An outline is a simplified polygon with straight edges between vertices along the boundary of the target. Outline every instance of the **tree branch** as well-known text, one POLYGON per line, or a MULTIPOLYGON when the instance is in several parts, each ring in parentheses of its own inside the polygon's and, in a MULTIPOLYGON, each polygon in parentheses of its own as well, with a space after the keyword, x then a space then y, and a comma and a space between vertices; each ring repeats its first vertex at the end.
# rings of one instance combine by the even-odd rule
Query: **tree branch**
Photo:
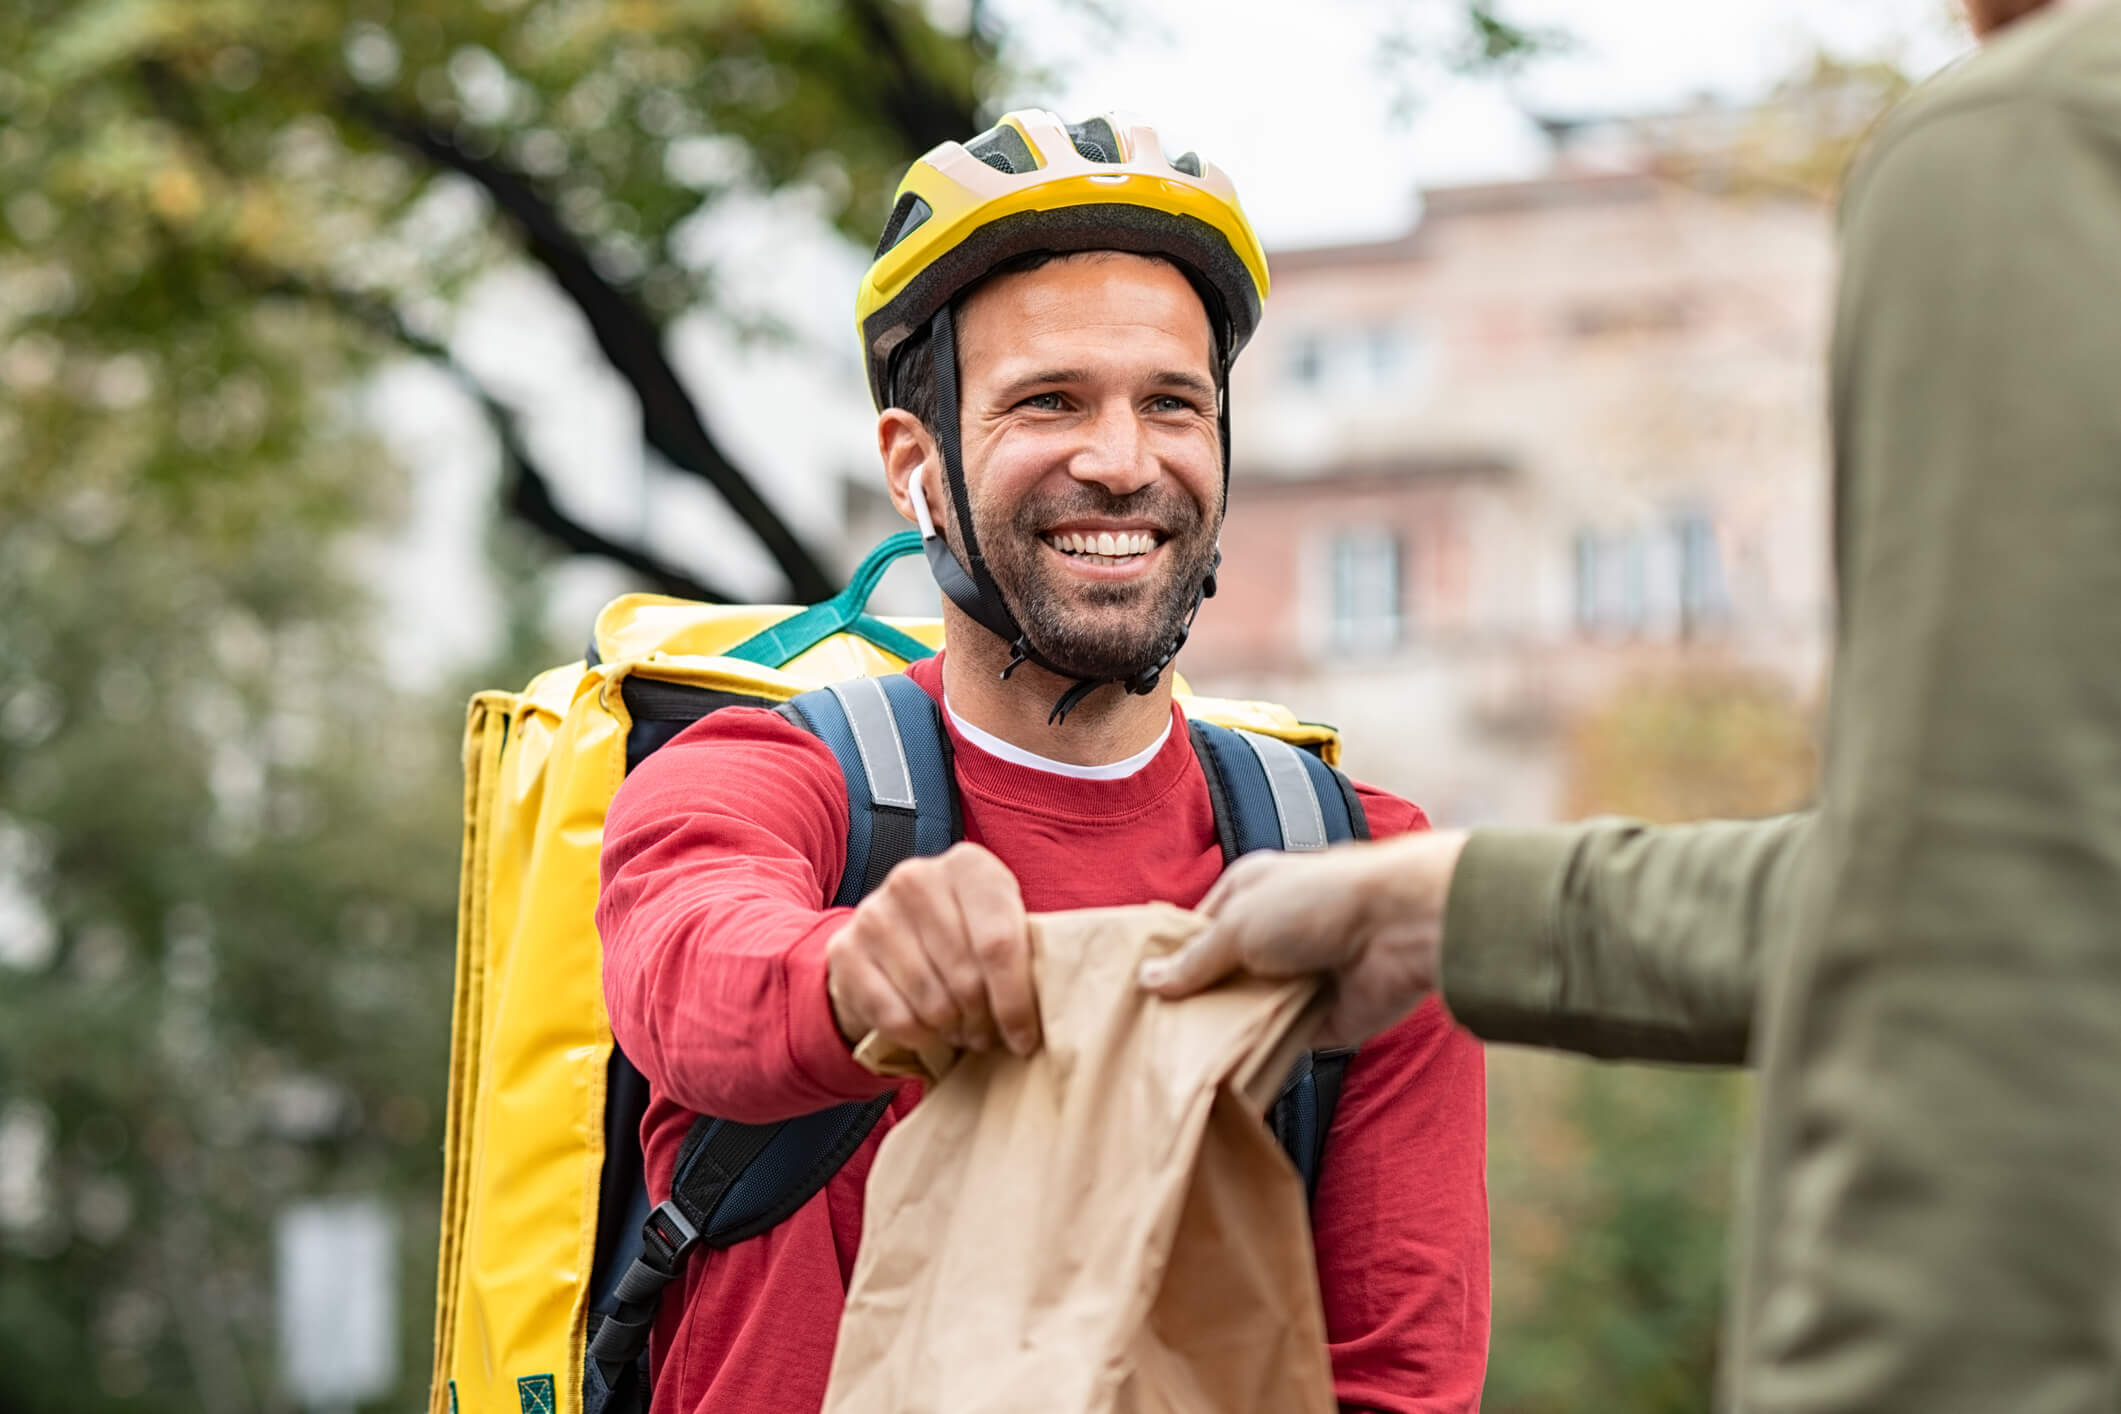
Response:
POLYGON ((886 116, 905 141, 909 151, 919 154, 944 141, 961 141, 973 135, 981 125, 970 97, 953 93, 935 81, 913 57, 882 0, 847 0, 847 9, 888 67, 892 80, 880 97, 886 116))
POLYGON ((440 367, 480 406, 495 435, 503 456, 505 501, 513 514, 568 551, 607 559, 636 573, 661 593, 707 602, 739 602, 739 597, 659 558, 641 546, 609 538, 568 514, 557 502, 550 479, 540 470, 521 437, 519 414, 495 396, 439 342, 411 328, 390 304, 362 293, 316 284, 284 271, 268 272, 250 263, 238 263, 236 271, 263 293, 299 298, 324 304, 440 367))
POLYGON ((450 132, 358 93, 344 100, 344 108, 360 121, 430 161, 475 181, 520 230, 529 252, 580 308, 608 362, 633 388, 642 405, 645 440, 675 467, 707 481, 762 543, 788 579, 795 599, 806 602, 829 597, 838 586, 821 564, 720 449, 665 354, 661 328, 648 313, 598 272, 580 240, 565 226, 554 207, 527 177, 497 160, 472 154, 450 132))
MULTIPOLYGON (((710 602, 734 602, 737 597, 651 554, 646 548, 607 537, 566 514, 521 437, 517 412, 497 398, 439 342, 413 329, 389 303, 373 296, 263 266, 253 258, 238 255, 227 262, 238 275, 262 294, 286 296, 323 304, 436 365, 453 379, 482 409, 502 451, 506 504, 512 513, 567 550, 604 558, 633 571, 663 593, 710 602)), ((148 57, 136 66, 137 75, 158 113, 191 136, 216 169, 227 172, 228 165, 213 132, 188 88, 165 61, 148 57)))

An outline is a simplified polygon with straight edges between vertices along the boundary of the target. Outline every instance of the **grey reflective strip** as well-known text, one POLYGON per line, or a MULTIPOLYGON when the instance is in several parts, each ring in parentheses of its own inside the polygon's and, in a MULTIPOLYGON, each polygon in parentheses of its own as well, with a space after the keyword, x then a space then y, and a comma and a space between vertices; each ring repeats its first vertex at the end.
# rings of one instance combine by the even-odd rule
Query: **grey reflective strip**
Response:
POLYGON ((872 800, 878 805, 916 811, 917 801, 897 723, 881 682, 868 677, 829 686, 846 713, 869 784, 872 800))
POLYGON ((1313 851, 1326 849, 1328 840, 1320 808, 1310 776, 1294 747, 1283 741, 1239 729, 1263 767, 1272 795, 1286 851, 1313 851))

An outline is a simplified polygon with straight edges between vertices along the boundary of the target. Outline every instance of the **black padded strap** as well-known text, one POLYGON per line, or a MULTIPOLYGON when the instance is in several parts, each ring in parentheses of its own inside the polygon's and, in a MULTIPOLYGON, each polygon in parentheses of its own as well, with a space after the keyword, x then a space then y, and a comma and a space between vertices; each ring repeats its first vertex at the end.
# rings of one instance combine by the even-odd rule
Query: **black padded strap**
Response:
POLYGON ((673 1174, 671 1200, 698 1234, 705 1236, 725 1195, 741 1179, 782 1128, 780 1124, 748 1125, 702 1116, 693 1121, 673 1174))
POLYGON ((1235 816, 1230 799, 1228 787, 1219 764, 1218 755, 1206 737, 1207 723, 1188 721, 1189 735, 1204 776, 1211 803, 1211 811, 1225 869, 1238 858, 1238 844, 1235 829, 1235 816))
POLYGON ((865 897, 877 889, 893 867, 914 855, 917 818, 914 812, 878 806, 872 817, 872 836, 867 864, 863 874, 862 893, 865 897))
POLYGON ((705 1117, 695 1122, 694 1132, 709 1131, 690 1166, 682 1162, 674 1178, 672 1200, 697 1230, 699 1245, 712 1249, 731 1246, 778 1226, 819 1192, 868 1136, 889 1104, 890 1092, 867 1101, 853 1102, 790 1120, 760 1125, 743 1125, 705 1117))
POLYGON ((1319 1133, 1319 1146, 1322 1151, 1326 1135, 1330 1128, 1339 1100, 1349 1062, 1357 1052, 1355 1047, 1344 1047, 1321 1050, 1313 1053, 1313 1078, 1318 1091, 1319 1133))
MULTIPOLYGON (((1188 729, 1206 782, 1225 868, 1246 851, 1284 847, 1289 830, 1314 849, 1321 833, 1327 845, 1368 837, 1367 823, 1355 791, 1338 771, 1279 742, 1205 722, 1191 721, 1188 729), (1346 810, 1322 808, 1319 776, 1331 778, 1335 806, 1345 803, 1346 810)), ((1307 1195, 1314 1199, 1351 1049, 1308 1052, 1296 1060, 1267 1116, 1268 1125, 1304 1181, 1307 1195)))
POLYGON ((605 1314, 589 1342, 588 1353, 611 1389, 618 1392, 648 1342, 665 1288, 677 1278, 695 1247, 728 1247, 776 1227, 817 1194, 872 1131, 891 1099, 888 1093, 866 1102, 852 1103, 790 1121, 750 1126, 703 1116, 695 1120, 680 1151, 669 1200, 652 1211, 642 1231, 642 1251, 616 1284, 617 1310, 605 1314))
POLYGON ((1358 792, 1349 778, 1336 768, 1328 766, 1328 770, 1342 798, 1349 817, 1353 840, 1367 841, 1372 838, 1365 810, 1358 792))

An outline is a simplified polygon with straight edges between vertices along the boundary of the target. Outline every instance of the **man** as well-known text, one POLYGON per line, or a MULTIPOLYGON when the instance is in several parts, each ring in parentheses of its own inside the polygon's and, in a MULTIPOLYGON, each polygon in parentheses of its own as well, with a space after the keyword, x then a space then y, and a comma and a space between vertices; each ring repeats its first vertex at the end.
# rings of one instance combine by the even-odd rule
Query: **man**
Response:
POLYGON ((1239 963, 1270 976, 1327 966, 1341 972, 1337 1029, 1350 1038, 1388 1020, 1439 980, 1458 1020, 1484 1036, 1620 1056, 1759 1063, 1764 1072, 1748 1253, 1725 1379, 1734 1405, 1749 1411, 2028 1411, 2111 1414, 2121 1403, 2121 395, 2121 2, 2042 6, 1971 4, 1987 51, 1917 94, 1883 128, 1848 185, 1833 374, 1837 562, 1842 598, 1826 770, 1816 815, 1648 831, 1626 823, 1426 838, 1314 863, 1234 871, 1207 904, 1221 922, 1156 985, 1179 996, 1239 963))
MULTIPOLYGON (((898 867, 855 909, 831 909, 849 828, 845 785, 827 747, 772 712, 717 711, 647 759, 618 792, 608 819, 600 911, 612 1029, 652 1088, 643 1134, 651 1192, 667 1192, 678 1146, 696 1113, 764 1123, 891 1090, 850 1056, 866 1035, 1031 1053, 1039 1043, 1026 913, 1161 900, 1192 906, 1222 871, 1210 800, 1166 671, 1216 570, 1227 479, 1226 372, 1261 311, 1265 263, 1224 176, 1191 154, 1167 160, 1151 130, 1097 118, 1075 128, 1027 111, 967 144, 943 144, 909 173, 860 299, 882 459, 893 502, 923 529, 943 589, 948 652, 909 673, 946 711, 966 843, 898 867)), ((1338 1397, 1349 1409, 1451 1412, 1477 1409, 1488 1332, 1483 1069, 1478 1047, 1432 1005, 1383 1032, 1348 1065, 1312 1215, 1338 1397)), ((688 1266, 679 1303, 666 1300, 653 1346, 657 1414, 816 1409, 822 1400, 838 1318, 860 1240, 863 1186, 878 1138, 920 1093, 904 1084, 875 1132, 820 1196, 776 1230, 688 1266)), ((1426 828, 1414 806, 1367 788, 1360 796, 1375 836, 1426 828)))

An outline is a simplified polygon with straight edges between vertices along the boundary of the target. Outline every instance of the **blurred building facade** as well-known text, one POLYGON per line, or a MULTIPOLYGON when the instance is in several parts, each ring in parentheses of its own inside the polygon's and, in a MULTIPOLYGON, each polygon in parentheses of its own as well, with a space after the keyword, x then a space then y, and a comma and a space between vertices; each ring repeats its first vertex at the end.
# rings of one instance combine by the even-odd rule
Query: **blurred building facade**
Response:
MULTIPOLYGON (((1273 254, 1272 314, 1235 373, 1236 457, 1220 596, 1206 606, 1180 665, 1200 690, 1275 698, 1346 729, 1352 770, 1422 801, 1441 823, 1550 818, 1561 809, 1568 724, 1645 675, 1709 665, 1767 675, 1804 701, 1819 690, 1830 624, 1824 361, 1832 271, 1831 209, 1806 189, 1747 179, 1737 160, 1762 127, 1723 109, 1647 122, 1555 126, 1557 160, 1539 179, 1424 192, 1421 220, 1399 240, 1273 254)), ((1814 132, 1769 127, 1771 141, 1801 150, 1814 132)))

